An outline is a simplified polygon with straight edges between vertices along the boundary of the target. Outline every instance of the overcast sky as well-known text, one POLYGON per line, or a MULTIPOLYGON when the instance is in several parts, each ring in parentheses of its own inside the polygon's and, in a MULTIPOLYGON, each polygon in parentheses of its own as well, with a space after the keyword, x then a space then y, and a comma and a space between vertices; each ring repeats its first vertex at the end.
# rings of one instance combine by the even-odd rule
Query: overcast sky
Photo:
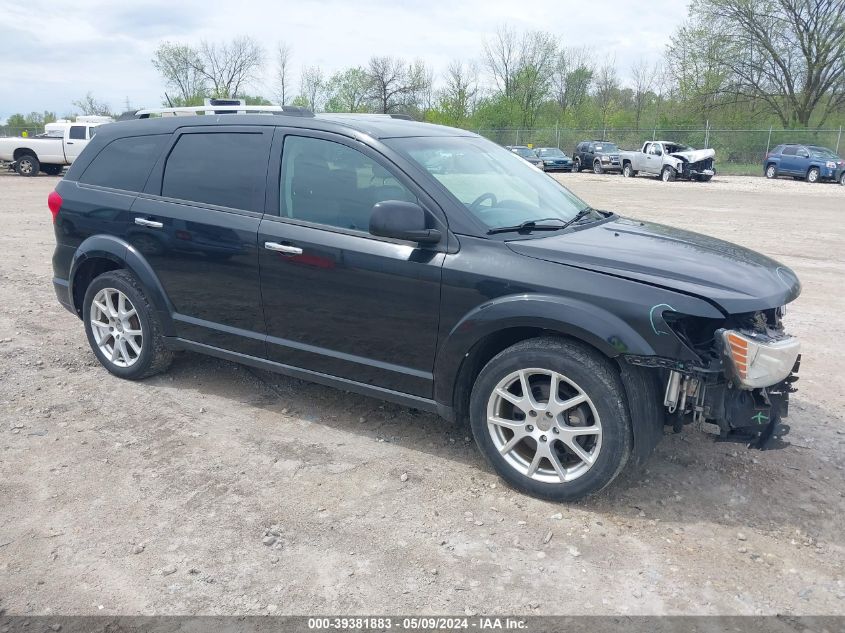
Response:
POLYGON ((242 35, 255 36, 268 50, 266 82, 255 86, 249 92, 271 96, 272 50, 280 39, 292 46, 296 86, 300 66, 318 64, 328 72, 350 65, 365 64, 371 55, 388 55, 422 59, 440 74, 452 58, 480 59, 483 38, 505 22, 518 29, 542 29, 556 34, 567 46, 588 46, 601 57, 614 55, 623 80, 632 62, 641 57, 658 60, 676 26, 686 17, 688 0, 654 0, 644 3, 603 0, 576 1, 568 0, 300 0, 292 1, 142 0, 73 0, 61 3, 47 0, 0 0, 0 122, 12 113, 51 110, 61 116, 72 111, 71 102, 89 91, 114 109, 122 111, 127 97, 134 108, 160 106, 164 87, 150 61, 157 44, 164 40, 197 43, 203 39, 219 41, 242 35))

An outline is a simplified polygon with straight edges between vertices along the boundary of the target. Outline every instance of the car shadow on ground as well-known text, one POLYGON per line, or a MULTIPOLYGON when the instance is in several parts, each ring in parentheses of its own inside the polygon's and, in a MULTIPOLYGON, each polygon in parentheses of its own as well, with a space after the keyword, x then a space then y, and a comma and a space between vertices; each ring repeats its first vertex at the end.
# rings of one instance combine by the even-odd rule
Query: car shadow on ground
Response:
MULTIPOLYGON (((714 524, 729 528, 756 526, 763 530, 812 525, 817 533, 836 529, 836 516, 841 516, 845 506, 841 451, 822 454, 822 445, 793 444, 777 451, 748 450, 744 444, 717 442, 710 436, 689 427, 676 435, 667 427, 666 434, 646 464, 628 467, 607 490, 570 506, 538 501, 552 512, 569 507, 602 515, 618 522, 647 521, 666 524, 714 524)), ((280 422, 289 416, 460 463, 477 470, 492 483, 501 482, 476 448, 467 425, 402 406, 201 355, 181 353, 168 374, 150 379, 165 388, 230 399, 244 405, 246 419, 252 407, 279 414, 280 422)), ((813 420, 842 420, 825 408, 799 401, 788 421, 801 437, 813 420)))

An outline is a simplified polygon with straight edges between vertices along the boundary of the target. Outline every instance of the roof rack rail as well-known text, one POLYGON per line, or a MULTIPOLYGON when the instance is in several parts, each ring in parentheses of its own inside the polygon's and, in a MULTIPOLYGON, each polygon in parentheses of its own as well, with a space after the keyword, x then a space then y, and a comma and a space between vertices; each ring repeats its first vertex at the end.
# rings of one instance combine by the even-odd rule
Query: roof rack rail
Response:
POLYGON ((142 109, 135 112, 135 118, 142 119, 149 118, 153 115, 166 116, 187 116, 225 114, 247 114, 251 113, 308 117, 314 117, 313 112, 305 108, 294 106, 262 105, 206 105, 204 106, 167 107, 142 109))

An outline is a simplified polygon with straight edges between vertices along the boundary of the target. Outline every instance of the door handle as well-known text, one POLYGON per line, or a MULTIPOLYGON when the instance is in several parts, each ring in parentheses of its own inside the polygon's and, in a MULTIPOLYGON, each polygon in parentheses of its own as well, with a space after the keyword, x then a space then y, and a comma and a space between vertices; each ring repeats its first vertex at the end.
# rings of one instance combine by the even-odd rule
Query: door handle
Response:
POLYGON ((135 217, 135 224, 151 228, 163 228, 163 223, 157 221, 145 219, 146 218, 135 217))
POLYGON ((277 243, 275 242, 265 242, 263 246, 267 249, 289 255, 301 255, 304 251, 300 248, 295 246, 277 243))

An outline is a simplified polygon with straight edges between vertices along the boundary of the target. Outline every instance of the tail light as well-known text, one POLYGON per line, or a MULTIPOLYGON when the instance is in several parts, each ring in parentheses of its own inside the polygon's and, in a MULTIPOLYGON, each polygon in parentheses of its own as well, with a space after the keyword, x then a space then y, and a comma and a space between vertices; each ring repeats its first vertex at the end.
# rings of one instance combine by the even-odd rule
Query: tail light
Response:
POLYGON ((57 218, 60 211, 61 207, 63 201, 60 195, 55 190, 49 194, 48 199, 48 206, 52 216, 53 223, 55 224, 57 218))

